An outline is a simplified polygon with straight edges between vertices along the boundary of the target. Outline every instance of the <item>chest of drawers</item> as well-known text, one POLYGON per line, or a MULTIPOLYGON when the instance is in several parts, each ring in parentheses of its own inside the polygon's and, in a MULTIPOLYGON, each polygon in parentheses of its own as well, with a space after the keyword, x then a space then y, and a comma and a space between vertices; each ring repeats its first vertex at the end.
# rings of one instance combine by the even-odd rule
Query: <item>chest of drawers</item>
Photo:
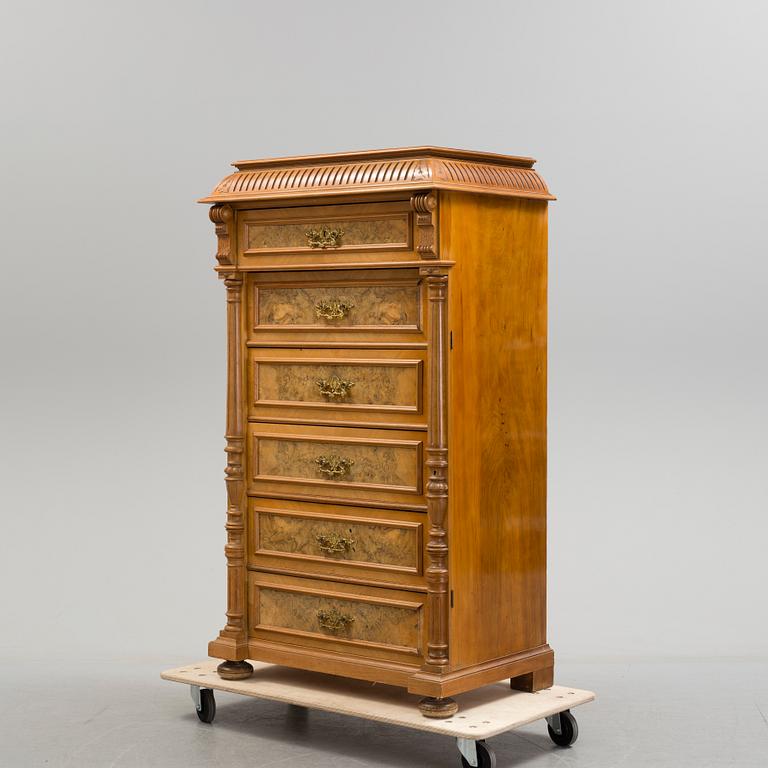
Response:
POLYGON ((206 199, 218 240, 216 268, 226 287, 228 372, 226 446, 227 622, 209 648, 223 678, 236 679, 251 675, 250 659, 401 686, 422 697, 419 707, 426 716, 446 717, 457 711, 452 695, 507 677, 516 689, 537 690, 552 684, 553 653, 546 641, 546 344, 547 204, 552 198, 530 159, 421 146, 417 148, 240 162, 206 199))

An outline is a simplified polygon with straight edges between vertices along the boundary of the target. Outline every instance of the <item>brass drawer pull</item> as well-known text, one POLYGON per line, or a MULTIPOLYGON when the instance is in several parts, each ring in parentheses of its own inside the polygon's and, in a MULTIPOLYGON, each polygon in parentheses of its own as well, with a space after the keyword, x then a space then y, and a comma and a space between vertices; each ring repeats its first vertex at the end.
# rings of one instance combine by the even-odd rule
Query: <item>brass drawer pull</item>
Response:
POLYGON ((322 455, 316 458, 315 461, 319 467, 319 471, 332 479, 338 478, 347 473, 354 463, 354 460, 340 457, 335 455, 329 456, 322 455))
POLYGON ((354 546, 355 542, 353 538, 340 535, 336 533, 331 533, 327 534, 320 534, 316 536, 319 548, 323 551, 333 554, 354 550, 354 546))
POLYGON ((341 244, 341 239, 345 231, 340 228, 330 228, 326 226, 321 226, 323 227, 310 229, 305 232, 310 247, 323 249, 330 248, 338 248, 341 244))
POLYGON ((318 622, 321 628, 334 632, 342 631, 346 629, 350 624, 354 622, 354 617, 348 614, 341 613, 336 608, 328 610, 322 609, 317 611, 318 622))
POLYGON ((351 381, 342 379, 335 375, 328 379, 320 379, 316 382, 321 394, 334 398, 342 398, 347 396, 355 383, 351 381))
POLYGON ((320 301, 315 304, 316 316, 330 320, 343 319, 355 305, 349 301, 340 299, 329 299, 320 301))

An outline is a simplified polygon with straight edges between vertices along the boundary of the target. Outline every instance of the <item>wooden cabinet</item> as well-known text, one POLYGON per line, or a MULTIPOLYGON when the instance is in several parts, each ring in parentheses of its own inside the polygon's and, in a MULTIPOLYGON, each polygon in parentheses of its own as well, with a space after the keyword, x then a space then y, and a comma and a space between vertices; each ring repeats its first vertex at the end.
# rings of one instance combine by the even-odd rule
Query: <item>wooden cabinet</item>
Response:
POLYGON ((546 641, 546 356, 547 206, 552 197, 528 158, 425 147, 242 162, 206 197, 218 239, 217 268, 227 292, 227 624, 208 646, 223 678, 248 677, 253 659, 401 686, 420 696, 424 715, 446 718, 457 710, 450 696, 507 677, 514 688, 534 691, 552 684, 553 654, 546 641))

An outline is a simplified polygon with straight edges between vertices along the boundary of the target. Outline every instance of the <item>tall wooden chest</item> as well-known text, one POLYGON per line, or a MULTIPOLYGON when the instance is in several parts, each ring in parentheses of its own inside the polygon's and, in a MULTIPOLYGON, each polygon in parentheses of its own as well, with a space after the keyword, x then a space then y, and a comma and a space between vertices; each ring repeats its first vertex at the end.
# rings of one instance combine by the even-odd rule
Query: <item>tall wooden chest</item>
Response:
POLYGON ((552 197, 529 158, 428 147, 245 161, 206 198, 218 240, 216 268, 226 287, 228 371, 226 445, 227 623, 208 648, 224 678, 250 676, 250 659, 402 686, 423 697, 419 705, 426 716, 445 717, 457 710, 450 696, 507 677, 515 689, 536 690, 552 684, 553 654, 546 641, 546 482, 547 206, 552 197))

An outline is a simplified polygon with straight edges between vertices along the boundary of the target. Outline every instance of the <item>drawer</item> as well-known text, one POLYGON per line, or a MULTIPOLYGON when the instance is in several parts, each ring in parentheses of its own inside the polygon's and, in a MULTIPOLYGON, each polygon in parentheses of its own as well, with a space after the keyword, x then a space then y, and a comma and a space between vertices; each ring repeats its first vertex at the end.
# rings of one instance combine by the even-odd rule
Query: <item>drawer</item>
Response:
POLYGON ((331 349, 317 350, 269 349, 249 349, 249 417, 257 420, 365 423, 402 423, 426 427, 423 409, 425 351, 391 350, 363 350, 331 349))
POLYGON ((412 211, 408 200, 392 202, 246 210, 238 214, 239 263, 244 267, 314 263, 407 260, 413 259, 413 232, 412 211))
POLYGON ((369 657, 415 662, 425 653, 425 595, 372 587, 355 586, 311 579, 297 578, 257 572, 249 572, 249 633, 252 638, 287 643, 369 657))
POLYGON ((423 448, 425 433, 385 429, 363 429, 259 423, 249 423, 249 466, 251 470, 250 490, 256 495, 263 493, 306 496, 317 501, 352 500, 375 502, 402 502, 423 506, 423 448))
POLYGON ((280 499, 250 498, 249 503, 249 565, 256 568, 288 570, 302 575, 349 578, 386 584, 425 588, 423 572, 425 513, 301 502, 280 499))
POLYGON ((276 341, 284 343, 298 338, 301 343, 328 340, 370 342, 424 341, 424 284, 416 269, 400 269, 308 271, 281 273, 256 273, 248 276, 249 292, 249 340, 254 341, 276 341))

